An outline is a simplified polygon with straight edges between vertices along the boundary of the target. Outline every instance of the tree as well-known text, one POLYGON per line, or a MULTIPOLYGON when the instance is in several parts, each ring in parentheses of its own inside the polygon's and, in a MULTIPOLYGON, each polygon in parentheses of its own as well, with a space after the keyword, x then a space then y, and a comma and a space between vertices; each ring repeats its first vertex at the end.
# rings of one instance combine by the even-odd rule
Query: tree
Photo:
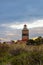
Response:
POLYGON ((29 39, 26 44, 29 45, 34 45, 35 43, 35 41, 31 39, 29 39))
POLYGON ((37 39, 35 39, 36 44, 39 45, 43 43, 43 39, 40 35, 37 39))

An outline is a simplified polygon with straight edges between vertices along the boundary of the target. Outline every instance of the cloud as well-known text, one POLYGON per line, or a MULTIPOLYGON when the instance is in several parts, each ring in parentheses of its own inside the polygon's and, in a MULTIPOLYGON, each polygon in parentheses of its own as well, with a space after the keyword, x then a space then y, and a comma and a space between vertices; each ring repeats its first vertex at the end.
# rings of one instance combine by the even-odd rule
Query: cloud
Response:
MULTIPOLYGON (((6 33, 2 35, 4 36, 6 37, 1 37, 0 39, 4 41, 15 40, 21 40, 22 38, 22 30, 20 29, 15 29, 7 31, 6 32, 6 33)), ((29 31, 29 38, 34 38, 39 36, 43 36, 43 27, 39 27, 35 28, 30 28, 29 31)))
POLYGON ((1 28, 0 31, 0 37, 1 39, 10 40, 19 40, 20 39, 21 41, 22 37, 22 31, 24 24, 27 24, 27 28, 29 29, 29 38, 35 38, 33 37, 43 36, 43 20, 35 20, 29 23, 28 21, 26 22, 27 21, 23 22, 19 23, 21 22, 16 23, 18 22, 12 23, 6 23, 8 24, 4 23, 6 24, 1 24, 0 27, 1 28))
POLYGON ((6 28, 8 27, 8 28, 12 28, 12 29, 22 29, 24 25, 24 24, 27 24, 27 26, 28 28, 43 27, 43 20, 37 20, 29 23, 29 22, 22 22, 22 23, 20 23, 18 22, 18 23, 12 23, 12 24, 11 23, 8 23, 8 24, 2 24, 2 25, 0 25, 0 26, 2 26, 2 27, 6 27, 6 28), (19 23, 19 24, 18 23, 19 23))
POLYGON ((43 27, 43 20, 37 20, 30 23, 26 22, 24 22, 21 24, 15 25, 17 24, 13 25, 8 26, 11 28, 13 28, 22 29, 24 24, 27 24, 27 27, 30 28, 39 27, 43 27))
POLYGON ((14 33, 14 31, 12 34, 10 30, 10 33, 7 33, 6 36, 10 37, 19 36, 19 35, 14 33))
POLYGON ((0 31, 0 40, 5 41, 13 40, 17 40, 21 39, 21 32, 22 34, 21 30, 16 29, 12 30, 13 29, 9 30, 8 28, 6 32, 6 28, 5 31, 0 31))
POLYGON ((27 24, 27 26, 30 32, 30 37, 39 36, 39 35, 43 35, 43 28, 42 30, 43 24, 43 0, 38 1, 40 0, 16 0, 18 1, 14 0, 3 0, 5 1, 1 0, 3 1, 0 0, 0 37, 3 38, 7 38, 11 40, 12 39, 21 39, 21 33, 20 35, 21 31, 22 27, 23 29, 24 24, 27 24), (37 4, 37 5, 36 6, 36 4, 37 4), (34 28, 35 28, 35 29, 34 30, 34 28), (37 28, 37 29, 36 30, 36 28, 37 28))
POLYGON ((0 38, 0 42, 6 41, 10 41, 10 39, 6 38, 0 38))
POLYGON ((38 28, 33 28, 29 29, 29 37, 32 38, 36 37, 41 36, 43 37, 43 27, 36 27, 38 28))

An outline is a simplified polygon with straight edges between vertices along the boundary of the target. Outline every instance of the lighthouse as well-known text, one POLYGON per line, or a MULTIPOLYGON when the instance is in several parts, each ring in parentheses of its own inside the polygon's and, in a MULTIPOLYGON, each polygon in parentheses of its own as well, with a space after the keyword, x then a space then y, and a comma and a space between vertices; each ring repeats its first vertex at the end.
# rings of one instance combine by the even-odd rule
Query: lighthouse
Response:
POLYGON ((29 39, 29 31, 26 24, 25 24, 22 31, 22 41, 28 41, 29 39))

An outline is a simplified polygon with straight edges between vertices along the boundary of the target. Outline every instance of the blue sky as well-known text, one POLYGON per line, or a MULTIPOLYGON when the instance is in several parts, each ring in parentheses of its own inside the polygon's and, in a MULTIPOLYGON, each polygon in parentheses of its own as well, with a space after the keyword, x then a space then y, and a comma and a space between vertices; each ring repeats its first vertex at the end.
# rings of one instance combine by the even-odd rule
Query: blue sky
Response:
MULTIPOLYGON (((6 38, 7 32, 9 32, 8 35, 10 33, 15 34, 10 31, 14 30, 12 31, 14 32, 15 29, 20 27, 17 27, 20 25, 21 26, 20 29, 22 28, 23 24, 26 24, 24 23, 29 24, 27 25, 31 27, 27 27, 30 28, 39 27, 43 27, 43 0, 0 0, 0 37, 2 38, 6 38), (6 36, 5 34, 6 32, 6 36), (40 24, 39 25, 39 23, 40 23, 40 24), (31 25, 31 24, 32 24, 33 25, 31 25)), ((15 39, 13 36, 11 39, 15 39)), ((41 36, 42 35, 43 37, 43 34, 40 33, 41 36)), ((42 32, 42 31, 41 30, 41 32, 42 32)), ((37 36, 37 35, 36 34, 36 36, 37 36)), ((31 37, 32 37, 32 36, 31 35, 31 37)), ((34 37, 34 36, 33 35, 33 37, 34 37)), ((17 37, 16 36, 16 38, 17 38, 17 37)), ((39 35, 39 34, 38 34, 38 35, 39 35)))
POLYGON ((0 23, 7 23, 17 21, 26 21, 24 20, 28 21, 32 19, 42 19, 43 17, 43 0, 0 0, 0 23))

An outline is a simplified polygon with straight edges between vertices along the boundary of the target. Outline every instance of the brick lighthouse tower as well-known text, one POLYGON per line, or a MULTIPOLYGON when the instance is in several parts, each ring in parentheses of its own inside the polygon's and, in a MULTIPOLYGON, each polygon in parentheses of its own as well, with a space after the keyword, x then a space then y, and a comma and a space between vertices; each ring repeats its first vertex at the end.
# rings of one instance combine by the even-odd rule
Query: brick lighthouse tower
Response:
POLYGON ((29 30, 27 29, 27 25, 25 24, 23 29, 22 32, 22 40, 25 41, 29 40, 29 30))

